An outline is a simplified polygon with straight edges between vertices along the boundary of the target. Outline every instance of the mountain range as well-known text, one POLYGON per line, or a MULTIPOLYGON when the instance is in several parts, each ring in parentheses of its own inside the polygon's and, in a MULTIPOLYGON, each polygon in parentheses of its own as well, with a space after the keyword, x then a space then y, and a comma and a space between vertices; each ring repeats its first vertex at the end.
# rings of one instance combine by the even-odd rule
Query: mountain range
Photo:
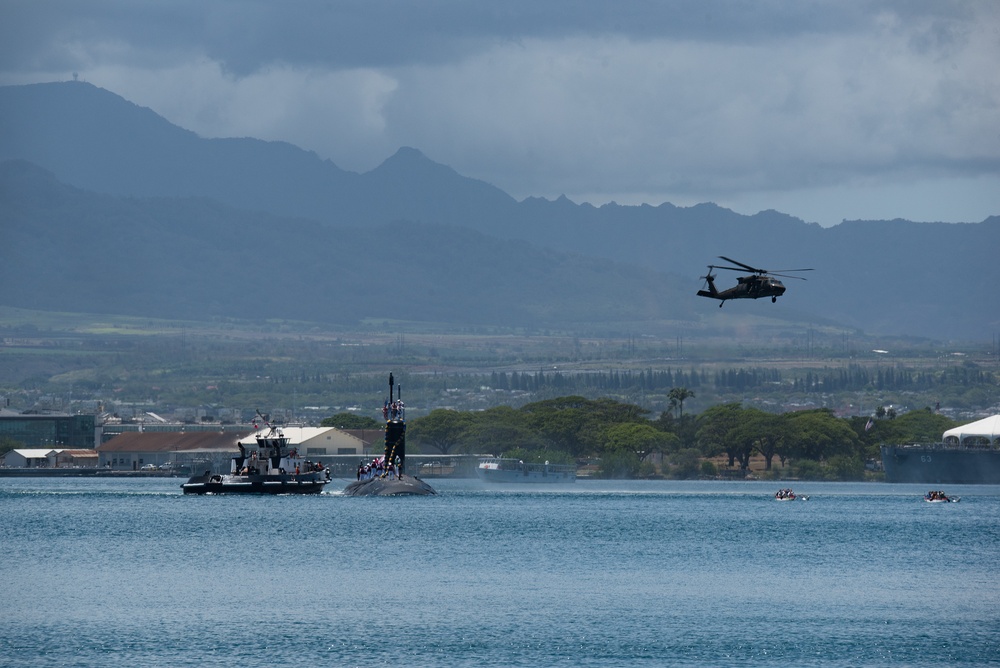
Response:
MULTIPOLYGON (((291 144, 251 139, 204 139, 108 91, 80 81, 0 87, 0 282, 0 306, 189 318, 268 316, 352 326, 366 320, 406 320, 446 326, 510 326, 581 331, 596 325, 630 331, 667 324, 685 331, 738 327, 752 316, 799 326, 823 324, 871 334, 966 340, 988 340, 1000 327, 1000 302, 993 291, 1000 273, 993 256, 1000 245, 1000 217, 964 224, 850 220, 827 229, 772 210, 747 217, 709 203, 691 207, 576 204, 565 198, 516 200, 490 184, 463 176, 412 148, 403 148, 370 173, 354 174, 291 144), (808 281, 785 280, 789 292, 773 306, 768 300, 719 303, 694 296, 708 264, 720 264, 719 255, 769 269, 812 267, 808 281)), ((737 274, 717 271, 720 288, 734 282, 737 274)))

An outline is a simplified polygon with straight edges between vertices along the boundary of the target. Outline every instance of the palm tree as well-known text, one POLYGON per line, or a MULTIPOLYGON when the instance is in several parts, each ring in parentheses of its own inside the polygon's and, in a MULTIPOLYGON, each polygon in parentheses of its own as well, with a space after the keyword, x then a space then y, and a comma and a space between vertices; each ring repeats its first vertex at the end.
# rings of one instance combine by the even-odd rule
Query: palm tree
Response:
POLYGON ((683 387, 676 387, 671 389, 668 393, 671 408, 677 407, 679 411, 678 416, 679 420, 683 417, 683 404, 686 399, 694 397, 695 393, 687 388, 683 387))

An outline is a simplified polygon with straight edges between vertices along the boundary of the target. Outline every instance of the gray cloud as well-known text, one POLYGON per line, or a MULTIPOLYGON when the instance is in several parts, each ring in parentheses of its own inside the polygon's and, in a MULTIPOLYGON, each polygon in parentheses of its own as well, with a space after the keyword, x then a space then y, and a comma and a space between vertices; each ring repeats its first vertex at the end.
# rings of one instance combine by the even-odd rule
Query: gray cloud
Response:
POLYGON ((358 172, 371 169, 402 145, 414 146, 465 174, 486 180, 518 197, 567 195, 576 200, 687 204, 709 199, 736 208, 776 208, 829 225, 843 218, 904 216, 915 219, 977 220, 1000 211, 1000 5, 977 2, 592 2, 458 2, 300 1, 30 2, 5 2, 0 23, 0 82, 9 83, 68 78, 72 71, 205 136, 253 136, 290 141, 358 172), (913 193, 937 193, 929 203, 913 193))

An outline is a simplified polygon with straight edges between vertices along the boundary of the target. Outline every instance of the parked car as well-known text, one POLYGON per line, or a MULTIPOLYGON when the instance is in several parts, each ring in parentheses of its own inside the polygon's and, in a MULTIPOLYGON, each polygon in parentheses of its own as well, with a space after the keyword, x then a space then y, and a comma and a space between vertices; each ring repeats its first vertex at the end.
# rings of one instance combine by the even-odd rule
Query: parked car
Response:
POLYGON ((139 469, 142 471, 154 471, 158 470, 156 465, 151 463, 152 464, 148 464, 144 465, 139 469))

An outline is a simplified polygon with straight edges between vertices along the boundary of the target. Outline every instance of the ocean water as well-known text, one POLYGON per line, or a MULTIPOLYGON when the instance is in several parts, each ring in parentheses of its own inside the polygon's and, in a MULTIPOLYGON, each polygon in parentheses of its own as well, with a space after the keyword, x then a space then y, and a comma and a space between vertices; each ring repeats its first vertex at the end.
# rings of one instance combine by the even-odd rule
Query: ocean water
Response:
POLYGON ((926 504, 921 497, 925 489, 912 485, 801 483, 795 488, 811 500, 775 503, 776 483, 581 481, 561 486, 491 485, 473 480, 432 480, 437 497, 351 498, 338 494, 347 481, 335 481, 323 495, 298 497, 182 496, 178 479, 0 479, 0 664, 7 666, 773 666, 1000 666, 1000 486, 948 487, 961 504, 926 504))

